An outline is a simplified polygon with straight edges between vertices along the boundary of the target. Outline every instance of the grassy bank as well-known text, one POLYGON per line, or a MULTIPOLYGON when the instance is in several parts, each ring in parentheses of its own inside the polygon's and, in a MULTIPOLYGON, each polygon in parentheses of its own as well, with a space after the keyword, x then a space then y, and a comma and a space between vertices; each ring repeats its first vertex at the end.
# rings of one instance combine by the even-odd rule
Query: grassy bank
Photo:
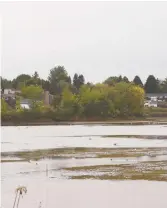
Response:
POLYGON ((166 125, 167 123, 167 117, 166 119, 162 118, 145 118, 143 119, 120 119, 102 120, 80 120, 74 121, 76 120, 62 121, 56 121, 49 119, 41 119, 25 121, 1 121, 1 126, 27 126, 50 125, 90 125, 113 125, 156 125, 164 125, 162 124, 166 125))
POLYGON ((2 121, 1 126, 42 126, 59 125, 98 125, 96 124, 103 125, 136 125, 167 125, 167 121, 158 121, 151 120, 147 121, 97 121, 99 122, 94 121, 80 122, 82 121, 73 122, 71 121, 67 122, 63 121, 57 122, 52 121, 34 122, 22 122, 18 123, 12 122, 3 122, 2 121))
POLYGON ((162 118, 166 118, 167 121, 167 108, 161 108, 157 107, 159 108, 145 108, 144 110, 144 114, 146 118, 151 117, 152 118, 156 118, 161 117, 162 118))
POLYGON ((4 126, 12 126, 39 125, 74 125, 99 124, 104 125, 102 124, 119 125, 134 125, 163 124, 167 124, 167 108, 146 108, 145 107, 143 116, 137 117, 138 116, 128 117, 114 117, 116 118, 110 117, 67 117, 58 115, 54 112, 51 111, 47 112, 34 111, 12 112, 1 115, 1 125, 4 126))

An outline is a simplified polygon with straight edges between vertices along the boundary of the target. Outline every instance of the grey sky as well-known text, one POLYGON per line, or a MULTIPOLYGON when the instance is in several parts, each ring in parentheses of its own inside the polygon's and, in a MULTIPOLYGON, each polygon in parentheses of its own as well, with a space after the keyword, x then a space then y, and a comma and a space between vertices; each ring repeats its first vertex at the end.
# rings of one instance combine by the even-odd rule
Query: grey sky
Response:
POLYGON ((11 79, 22 73, 32 74, 36 69, 41 77, 47 78, 50 69, 56 65, 64 65, 71 77, 75 72, 84 74, 86 81, 100 82, 109 76, 122 75, 126 75, 129 79, 133 79, 135 75, 139 75, 144 82, 149 73, 161 78, 167 77, 167 2, 16 2, 9 3, 0 3, 0 11, 2 19, 2 75, 7 78, 11 79))

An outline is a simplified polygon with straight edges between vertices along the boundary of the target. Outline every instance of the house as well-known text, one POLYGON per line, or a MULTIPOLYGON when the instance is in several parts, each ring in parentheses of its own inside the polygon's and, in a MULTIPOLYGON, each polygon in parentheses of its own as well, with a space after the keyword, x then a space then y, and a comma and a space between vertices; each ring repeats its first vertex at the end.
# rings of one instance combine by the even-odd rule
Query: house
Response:
MULTIPOLYGON (((13 89, 4 89, 4 93, 2 94, 1 95, 1 96, 10 106, 15 107, 16 103, 16 95, 17 93, 21 93, 21 91, 13 89)), ((43 91, 42 95, 43 96, 39 99, 44 102, 44 105, 48 106, 49 104, 50 106, 53 100, 53 95, 50 94, 49 91, 43 91)), ((21 99, 20 103, 21 107, 25 109, 29 109, 31 108, 32 100, 30 99, 23 99, 25 98, 21 99)))
POLYGON ((154 100, 151 100, 149 103, 150 107, 158 107, 158 102, 154 100))
POLYGON ((4 89, 4 95, 15 94, 15 91, 11 89, 4 89))
POLYGON ((3 94, 2 92, 1 97, 5 99, 5 100, 14 99, 16 98, 16 93, 21 93, 21 91, 20 90, 10 89, 4 89, 3 94))
POLYGON ((21 91, 20 90, 10 89, 4 89, 4 93, 2 94, 7 95, 15 95, 17 93, 21 93, 21 91))
POLYGON ((29 99, 22 99, 20 102, 20 104, 21 108, 26 109, 30 109, 31 107, 32 101, 29 99))
POLYGON ((16 93, 20 93, 21 91, 13 89, 4 89, 3 92, 1 90, 2 95, 1 93, 1 98, 3 98, 8 104, 10 106, 13 108, 15 108, 16 104, 16 93))
POLYGON ((5 89, 4 91, 5 92, 1 94, 1 98, 3 98, 10 107, 15 108, 16 102, 16 97, 13 91, 9 89, 5 89))
POLYGON ((153 107, 160 107, 167 108, 167 93, 146 93, 145 96, 145 102, 144 106, 153 107))
MULTIPOLYGON (((35 100, 38 101, 42 101, 43 100, 45 106, 48 106, 52 103, 53 99, 53 95, 50 94, 49 91, 44 91, 41 99, 39 100, 35 100)), ((21 107, 25 109, 30 109, 32 104, 32 100, 30 99, 22 99, 20 102, 21 107)))
POLYGON ((53 100, 53 97, 55 97, 48 92, 50 91, 44 91, 43 95, 44 105, 48 105, 47 106, 51 104, 53 100))
POLYGON ((8 95, 4 95, 4 93, 1 97, 3 98, 10 107, 15 108, 16 104, 16 100, 15 95, 12 94, 8 95))
POLYGON ((155 97, 159 100, 167 100, 167 93, 146 93, 145 95, 146 99, 150 99, 149 100, 153 97, 155 97))
POLYGON ((0 96, 6 100, 8 100, 12 98, 13 99, 15 99, 16 95, 15 97, 15 94, 3 94, 0 96))
POLYGON ((150 100, 146 102, 145 102, 144 106, 147 107, 145 106, 150 107, 158 107, 158 102, 157 97, 150 97, 150 100))

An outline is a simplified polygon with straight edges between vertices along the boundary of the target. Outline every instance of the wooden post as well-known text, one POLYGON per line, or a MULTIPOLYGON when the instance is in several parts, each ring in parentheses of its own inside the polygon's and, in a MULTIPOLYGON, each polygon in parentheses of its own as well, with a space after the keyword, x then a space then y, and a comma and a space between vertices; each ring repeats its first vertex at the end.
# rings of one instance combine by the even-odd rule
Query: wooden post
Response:
POLYGON ((46 176, 48 176, 48 165, 46 163, 46 176))

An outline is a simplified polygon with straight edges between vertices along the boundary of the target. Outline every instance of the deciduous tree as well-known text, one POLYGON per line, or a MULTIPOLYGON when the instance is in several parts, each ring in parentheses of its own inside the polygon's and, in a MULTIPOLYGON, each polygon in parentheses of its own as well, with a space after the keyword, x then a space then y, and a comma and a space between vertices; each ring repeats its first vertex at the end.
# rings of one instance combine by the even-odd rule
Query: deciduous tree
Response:
POLYGON ((42 99, 42 93, 43 91, 41 87, 39 86, 30 85, 30 86, 23 87, 21 93, 24 98, 32 99, 34 100, 38 100, 42 99))
POLYGON ((56 94, 61 94, 62 90, 63 92, 63 87, 67 85, 66 84, 70 85, 71 84, 71 80, 67 73, 67 72, 64 67, 65 66, 57 66, 50 70, 50 74, 49 75, 48 80, 50 84, 50 89, 51 93, 55 95, 56 94))

